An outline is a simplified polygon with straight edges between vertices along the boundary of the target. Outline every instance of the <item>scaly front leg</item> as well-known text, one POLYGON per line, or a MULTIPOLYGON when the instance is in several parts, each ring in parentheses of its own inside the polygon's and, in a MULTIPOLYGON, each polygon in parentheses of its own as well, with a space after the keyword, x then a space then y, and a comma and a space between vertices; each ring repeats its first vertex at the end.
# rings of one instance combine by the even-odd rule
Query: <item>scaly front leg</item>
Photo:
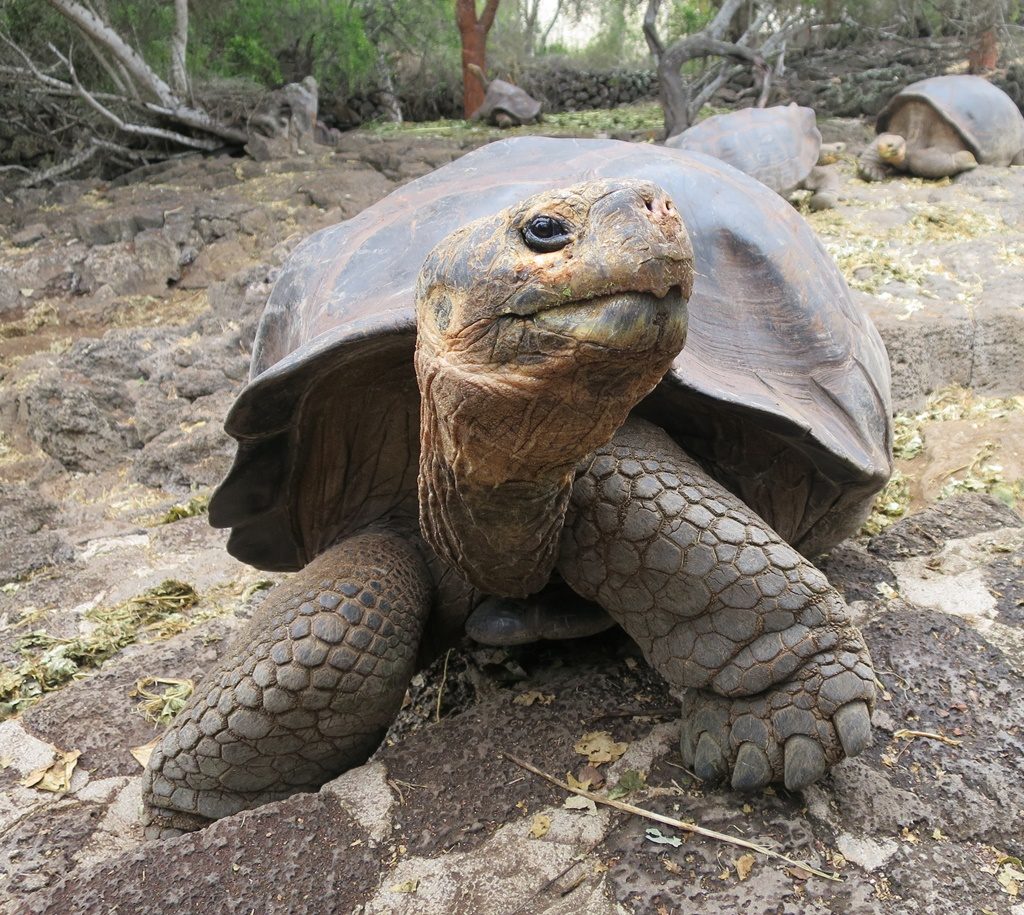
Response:
POLYGON ((198 828, 214 819, 304 790, 315 790, 328 779, 365 760, 376 747, 398 709, 414 667, 423 626, 429 612, 433 585, 426 565, 411 538, 382 528, 358 534, 331 548, 268 595, 221 664, 207 676, 155 749, 144 776, 143 797, 150 838, 198 828))
POLYGON ((689 687, 683 701, 682 753, 685 761, 705 780, 729 779, 736 789, 751 790, 779 780, 792 790, 810 784, 844 756, 855 756, 871 743, 869 711, 875 696, 873 669, 863 639, 849 619, 846 604, 821 573, 743 503, 706 474, 661 430, 640 420, 630 420, 609 444, 588 458, 575 484, 563 539, 559 571, 576 592, 601 604, 633 637, 649 661, 674 687, 689 687))

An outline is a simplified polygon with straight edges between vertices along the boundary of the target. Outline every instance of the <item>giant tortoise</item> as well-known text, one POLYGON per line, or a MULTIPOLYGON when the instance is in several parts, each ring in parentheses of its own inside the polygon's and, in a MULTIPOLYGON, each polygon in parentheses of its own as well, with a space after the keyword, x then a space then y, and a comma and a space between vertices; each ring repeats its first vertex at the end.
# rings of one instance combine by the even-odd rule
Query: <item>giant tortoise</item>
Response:
POLYGON ((1024 164, 1024 116, 1007 94, 982 77, 970 75, 946 75, 926 79, 909 85, 898 93, 879 114, 876 123, 877 137, 858 160, 858 172, 867 181, 881 180, 894 170, 925 178, 942 178, 975 168, 979 164, 1002 166, 1024 164))
POLYGON ((818 164, 822 141, 813 109, 792 104, 767 108, 748 108, 709 117, 665 141, 667 147, 711 155, 750 175, 783 196, 789 196, 794 190, 803 189, 814 191, 808 203, 813 210, 835 207, 839 180, 836 172, 818 164))
POLYGON ((485 94, 483 102, 470 116, 470 120, 481 120, 489 124, 503 128, 507 128, 535 123, 541 120, 542 104, 535 99, 519 86, 501 79, 487 80, 482 70, 476 64, 471 64, 470 68, 484 86, 485 94))
POLYGON ((264 570, 301 570, 268 596, 226 658, 208 674, 152 755, 143 788, 150 834, 183 829, 318 785, 371 754, 402 702, 407 683, 425 656, 461 634, 467 616, 486 596, 538 593, 553 576, 612 614, 674 688, 684 689, 682 753, 698 775, 750 790, 777 780, 797 789, 869 743, 874 676, 866 648, 840 596, 808 559, 858 528, 891 467, 889 369, 881 340, 810 229, 778 196, 746 176, 706 157, 618 141, 518 138, 488 145, 402 188, 347 222, 319 231, 295 249, 277 281, 257 331, 250 380, 225 422, 239 444, 235 464, 210 503, 210 522, 231 528, 229 552, 264 570))

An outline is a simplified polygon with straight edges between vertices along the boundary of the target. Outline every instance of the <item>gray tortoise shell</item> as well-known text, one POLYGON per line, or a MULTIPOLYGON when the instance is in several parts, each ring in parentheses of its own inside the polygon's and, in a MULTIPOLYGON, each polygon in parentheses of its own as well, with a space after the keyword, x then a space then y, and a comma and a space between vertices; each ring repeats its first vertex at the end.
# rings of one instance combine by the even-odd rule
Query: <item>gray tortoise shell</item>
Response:
POLYGON ((813 109, 794 104, 765 108, 748 108, 709 117, 664 142, 668 147, 711 155, 746 173, 777 192, 784 193, 793 189, 808 175, 817 162, 822 140, 813 109))
POLYGON ((483 103, 471 116, 472 120, 492 121, 497 112, 505 112, 521 124, 528 124, 538 120, 543 105, 518 86, 503 80, 495 79, 488 84, 483 103))
POLYGON ((936 113, 956 130, 979 163, 1006 166, 1024 147, 1024 115, 1007 94, 984 78, 971 75, 946 75, 926 79, 909 85, 894 96, 878 116, 875 127, 878 133, 886 133, 894 115, 910 98, 926 101, 936 113))
POLYGON ((652 180, 672 194, 694 243, 697 275, 690 303, 689 339, 662 384, 637 408, 718 469, 722 477, 792 543, 827 546, 856 526, 891 470, 889 365, 881 339, 865 314, 853 304, 843 278, 803 219, 774 192, 712 158, 647 145, 610 141, 520 137, 492 143, 395 191, 350 220, 317 232, 297 247, 281 271, 261 321, 254 346, 250 380, 227 417, 226 430, 239 441, 235 464, 210 503, 210 520, 216 526, 233 527, 228 550, 261 569, 299 569, 336 539, 398 511, 415 511, 420 406, 412 360, 415 338, 414 287, 419 267, 431 248, 454 229, 541 191, 595 177, 634 177, 652 180))

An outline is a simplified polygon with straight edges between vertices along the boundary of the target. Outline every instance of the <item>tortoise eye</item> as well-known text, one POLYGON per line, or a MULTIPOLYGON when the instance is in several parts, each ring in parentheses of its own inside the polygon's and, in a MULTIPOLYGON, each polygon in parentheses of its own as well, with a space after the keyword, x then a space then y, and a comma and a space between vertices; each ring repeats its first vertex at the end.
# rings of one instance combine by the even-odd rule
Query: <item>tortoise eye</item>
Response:
POLYGON ((522 230, 522 236, 527 246, 534 251, 544 253, 556 251, 568 245, 572 240, 569 228, 561 221, 553 217, 545 215, 537 215, 532 218, 522 230))

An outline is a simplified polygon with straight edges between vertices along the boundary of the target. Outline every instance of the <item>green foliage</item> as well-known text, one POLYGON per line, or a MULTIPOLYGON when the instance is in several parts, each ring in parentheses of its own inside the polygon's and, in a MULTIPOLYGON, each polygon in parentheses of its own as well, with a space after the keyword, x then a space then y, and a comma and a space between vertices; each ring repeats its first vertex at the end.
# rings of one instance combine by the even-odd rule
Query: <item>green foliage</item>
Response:
POLYGON ((288 0, 274 3, 269 0, 234 0, 229 3, 195 4, 190 23, 190 71, 197 75, 208 74, 252 79, 265 85, 300 79, 311 73, 319 82, 329 84, 357 78, 369 71, 373 61, 373 48, 367 36, 360 9, 352 4, 317 0, 288 0))
POLYGON ((679 37, 698 31, 708 24, 716 11, 713 5, 707 0, 673 0, 668 11, 668 20, 666 32, 668 40, 674 40, 679 37))

